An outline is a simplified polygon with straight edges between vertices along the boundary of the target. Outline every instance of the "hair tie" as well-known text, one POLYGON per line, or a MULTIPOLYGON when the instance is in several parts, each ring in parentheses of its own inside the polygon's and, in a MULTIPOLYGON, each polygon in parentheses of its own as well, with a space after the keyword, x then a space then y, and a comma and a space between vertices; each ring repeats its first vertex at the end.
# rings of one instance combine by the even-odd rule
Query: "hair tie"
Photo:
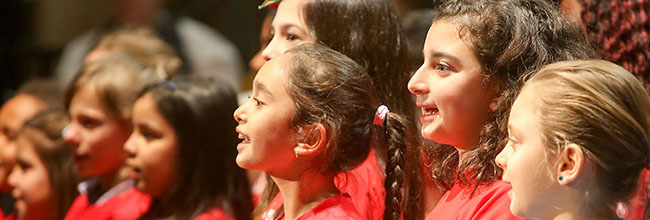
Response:
POLYGON ((383 105, 380 105, 377 109, 374 117, 373 124, 378 125, 384 127, 384 125, 387 114, 388 113, 390 112, 387 106, 383 105))

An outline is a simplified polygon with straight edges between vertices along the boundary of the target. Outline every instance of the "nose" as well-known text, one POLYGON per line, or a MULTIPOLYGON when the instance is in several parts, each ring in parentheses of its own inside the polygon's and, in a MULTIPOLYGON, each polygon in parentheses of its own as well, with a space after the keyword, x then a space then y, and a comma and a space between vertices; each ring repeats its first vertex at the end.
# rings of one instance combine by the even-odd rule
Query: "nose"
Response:
POLYGON ((247 117, 245 113, 245 105, 248 103, 245 103, 240 106, 234 111, 233 116, 236 121, 241 124, 242 123, 246 122, 247 117))
POLYGON ((135 144, 137 137, 135 129, 124 144, 123 147, 129 158, 131 158, 135 157, 137 151, 136 144, 136 142, 135 144))
POLYGON ((275 57, 284 52, 280 47, 279 42, 279 41, 276 36, 278 35, 274 36, 266 47, 262 52, 262 56, 265 61, 267 61, 275 57))
POLYGON ((428 93, 428 89, 427 84, 423 77, 424 63, 414 74, 409 81, 407 86, 409 91, 413 94, 417 95, 421 94, 425 94, 428 93))
POLYGON ((77 128, 72 124, 74 123, 70 123, 61 131, 64 140, 68 145, 73 147, 79 145, 81 141, 81 136, 79 133, 77 128))
POLYGON ((495 163, 501 168, 505 170, 507 166, 507 155, 510 151, 510 149, 509 144, 502 149, 502 150, 495 158, 495 163))
POLYGON ((16 185, 19 183, 19 179, 18 176, 20 171, 18 171, 19 167, 18 166, 14 166, 14 168, 9 171, 11 172, 8 177, 7 182, 12 188, 17 186, 16 185))

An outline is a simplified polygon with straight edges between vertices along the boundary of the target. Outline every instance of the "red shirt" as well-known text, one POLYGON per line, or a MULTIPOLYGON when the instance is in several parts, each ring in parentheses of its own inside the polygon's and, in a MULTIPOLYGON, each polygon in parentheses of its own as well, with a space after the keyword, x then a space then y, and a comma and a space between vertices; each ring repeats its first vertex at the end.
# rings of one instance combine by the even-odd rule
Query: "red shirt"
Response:
POLYGON ((88 198, 86 194, 82 194, 77 197, 68 211, 65 220, 131 220, 136 219, 146 212, 150 205, 152 199, 147 195, 142 193, 133 188, 131 188, 99 204, 89 204, 88 198))
POLYGON ((351 198, 354 205, 363 219, 372 220, 379 220, 383 219, 385 191, 384 184, 384 171, 380 169, 374 148, 372 149, 366 160, 356 168, 346 173, 339 174, 335 179, 335 183, 341 192, 348 194, 351 198))
POLYGON ((233 218, 227 215, 226 214, 222 209, 214 208, 194 218, 194 220, 234 220, 233 218))
POLYGON ((16 218, 15 214, 11 214, 7 216, 5 216, 3 211, 0 208, 0 220, 15 220, 16 218))
POLYGON ((510 198, 506 195, 511 188, 510 184, 499 181, 491 185, 483 186, 479 186, 474 194, 470 196, 473 190, 473 186, 463 186, 460 184, 455 184, 451 190, 447 191, 439 201, 433 211, 429 213, 426 220, 446 219, 453 220, 477 219, 492 220, 497 219, 501 220, 516 219, 523 219, 512 215, 509 209, 510 203, 510 198))
MULTIPOLYGON (((334 182, 341 192, 349 195, 358 212, 364 220, 379 220, 383 219, 385 191, 383 183, 384 179, 384 172, 380 170, 376 155, 375 150, 371 149, 368 157, 364 162, 354 169, 346 173, 342 173, 336 176, 334 182)), ((283 199, 280 193, 274 198, 267 209, 264 213, 262 218, 267 220, 272 218, 277 211, 282 207, 283 199)))
MULTIPOLYGON (((329 220, 333 219, 340 220, 356 220, 363 219, 359 214, 356 209, 353 203, 351 198, 346 194, 342 193, 326 199, 317 205, 309 211, 296 219, 299 220, 329 220)), ((275 220, 284 220, 284 212, 279 215, 279 217, 275 220)))

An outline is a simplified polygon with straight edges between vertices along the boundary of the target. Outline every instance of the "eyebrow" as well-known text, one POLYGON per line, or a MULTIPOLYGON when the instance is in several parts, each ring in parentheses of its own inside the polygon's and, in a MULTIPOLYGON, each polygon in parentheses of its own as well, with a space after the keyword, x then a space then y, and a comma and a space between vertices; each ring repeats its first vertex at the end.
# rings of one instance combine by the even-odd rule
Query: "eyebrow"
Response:
POLYGON ((271 97, 273 97, 273 95, 264 84, 257 82, 255 83, 255 87, 261 91, 261 92, 266 94, 270 96, 271 97))
POLYGON ((432 57, 441 58, 439 57, 450 59, 453 61, 457 62, 461 60, 457 57, 453 55, 447 53, 441 52, 431 52, 429 53, 432 57))

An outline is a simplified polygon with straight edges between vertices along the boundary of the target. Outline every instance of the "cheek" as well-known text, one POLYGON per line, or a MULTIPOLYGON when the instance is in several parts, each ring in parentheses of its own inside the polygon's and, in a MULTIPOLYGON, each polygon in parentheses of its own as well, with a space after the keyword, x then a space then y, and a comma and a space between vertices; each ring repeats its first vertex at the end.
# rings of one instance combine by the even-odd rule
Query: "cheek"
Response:
POLYGON ((143 151, 141 153, 142 158, 143 170, 145 185, 143 190, 154 196, 160 196, 168 187, 174 177, 177 160, 177 156, 174 149, 165 149, 161 150, 143 151))
POLYGON ((30 210, 33 210, 46 205, 49 205, 52 196, 51 185, 48 178, 46 171, 42 170, 44 171, 26 173, 18 186, 24 194, 25 201, 30 210))

